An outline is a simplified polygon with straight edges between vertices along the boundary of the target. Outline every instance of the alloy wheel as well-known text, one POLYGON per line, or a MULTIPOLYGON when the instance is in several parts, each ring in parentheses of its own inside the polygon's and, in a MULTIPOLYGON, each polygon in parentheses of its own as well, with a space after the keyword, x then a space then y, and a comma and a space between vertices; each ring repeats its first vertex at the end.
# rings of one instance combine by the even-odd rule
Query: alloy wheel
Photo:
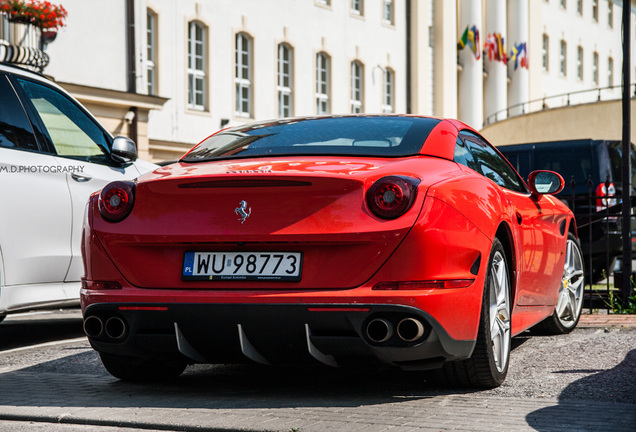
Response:
POLYGON ((493 357, 496 367, 499 372, 503 372, 506 368, 510 352, 510 333, 511 329, 510 320, 510 305, 509 282, 508 271, 504 257, 501 252, 497 251, 493 257, 491 266, 490 291, 490 333, 493 352, 493 357))
POLYGON ((584 284, 583 258, 580 249, 574 240, 568 239, 567 243, 566 254, 563 276, 561 282, 559 297, 555 312, 559 321, 564 327, 569 328, 575 326, 578 321, 582 308, 584 284))

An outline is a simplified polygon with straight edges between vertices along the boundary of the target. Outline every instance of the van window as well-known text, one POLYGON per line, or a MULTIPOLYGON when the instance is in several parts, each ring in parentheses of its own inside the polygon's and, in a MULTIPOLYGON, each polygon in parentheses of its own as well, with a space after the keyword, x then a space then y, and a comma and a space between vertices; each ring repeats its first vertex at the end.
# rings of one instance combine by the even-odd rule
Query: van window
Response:
POLYGON ((566 146, 561 145, 552 147, 547 151, 535 151, 535 170, 551 170, 560 174, 564 179, 567 186, 573 178, 576 183, 576 187, 577 193, 585 193, 588 188, 588 178, 595 179, 594 167, 592 160, 592 150, 590 146, 566 146))
MULTIPOLYGON (((610 164, 612 169, 612 176, 617 190, 622 190, 622 142, 619 141, 609 142, 607 148, 609 155, 610 164)), ((634 190, 636 187, 636 151, 633 144, 631 144, 631 181, 632 191, 629 195, 634 195, 634 190)))

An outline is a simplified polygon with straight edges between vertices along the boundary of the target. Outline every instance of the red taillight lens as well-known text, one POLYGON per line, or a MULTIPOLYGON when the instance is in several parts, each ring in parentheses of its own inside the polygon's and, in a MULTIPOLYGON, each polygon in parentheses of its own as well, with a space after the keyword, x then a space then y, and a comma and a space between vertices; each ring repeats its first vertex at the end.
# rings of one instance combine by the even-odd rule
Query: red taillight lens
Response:
POLYGON ((419 179, 402 176, 388 176, 379 179, 368 190, 366 196, 366 201, 369 208, 374 215, 384 219, 396 219, 405 213, 411 206, 415 200, 419 179))
POLYGON ((126 218, 131 212, 134 202, 134 191, 135 187, 134 183, 117 181, 106 185, 102 190, 99 197, 99 209, 100 213, 105 220, 112 222, 119 222, 126 218))
POLYGON ((114 281, 94 281, 90 280, 82 279, 82 288, 84 289, 103 290, 122 289, 121 283, 114 281))
POLYGON ((616 204, 617 202, 615 197, 616 193, 615 187, 613 183, 609 183, 608 188, 605 183, 597 185, 596 192, 597 199, 596 202, 596 212, 603 210, 616 204), (604 198, 606 197, 613 197, 615 198, 604 198))
POLYGON ((457 280, 441 280, 419 281, 389 282, 382 282, 375 285, 372 289, 375 290, 413 290, 436 289, 441 289, 466 288, 471 286, 475 279, 459 279, 457 280))

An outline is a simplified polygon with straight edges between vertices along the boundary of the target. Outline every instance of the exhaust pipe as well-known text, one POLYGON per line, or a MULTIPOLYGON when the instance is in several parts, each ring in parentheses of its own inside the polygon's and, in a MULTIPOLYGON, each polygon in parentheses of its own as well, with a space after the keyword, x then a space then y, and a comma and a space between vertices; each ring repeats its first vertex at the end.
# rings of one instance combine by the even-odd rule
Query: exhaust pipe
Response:
POLYGON ((383 318, 377 318, 370 321, 367 326, 366 331, 367 337, 373 342, 377 343, 381 343, 385 342, 391 338, 393 334, 393 324, 389 321, 383 318))
POLYGON ((125 336, 127 329, 125 322, 120 318, 115 316, 108 319, 105 324, 104 328, 106 334, 109 338, 117 340, 117 339, 121 339, 125 336))
POLYGON ((412 342, 422 337, 424 333, 424 326, 419 320, 412 318, 404 318, 398 323, 397 328, 397 333, 400 338, 404 341, 408 342, 412 342))
POLYGON ((83 327, 84 331, 87 336, 96 338, 102 335, 104 328, 103 321, 98 317, 93 315, 88 317, 84 320, 83 327))

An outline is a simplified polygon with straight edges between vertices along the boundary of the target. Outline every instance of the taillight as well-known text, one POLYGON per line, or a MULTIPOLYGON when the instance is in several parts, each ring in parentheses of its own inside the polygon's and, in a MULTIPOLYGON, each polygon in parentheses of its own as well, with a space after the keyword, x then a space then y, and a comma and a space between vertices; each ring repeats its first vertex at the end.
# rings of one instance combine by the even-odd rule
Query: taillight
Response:
POLYGON ((615 187, 613 183, 609 183, 609 187, 604 183, 602 183, 597 186, 596 191, 597 200, 596 201, 596 211, 600 211, 612 206, 616 204, 617 202, 615 195, 616 195, 616 191, 615 187), (607 197, 614 197, 612 198, 605 198, 607 197))
POLYGON ((378 179, 368 190, 366 196, 367 205, 373 214, 383 219, 396 219, 405 213, 412 205, 415 200, 419 179, 402 176, 389 176, 378 179))
POLYGON ((131 212, 134 202, 134 193, 135 185, 131 182, 116 181, 105 186, 100 193, 98 205, 101 216, 106 220, 112 222, 119 222, 126 218, 131 212))
POLYGON ((415 290, 438 289, 448 289, 465 288, 470 287, 473 283, 475 279, 458 279, 456 280, 440 280, 418 281, 388 282, 382 282, 375 285, 372 289, 375 290, 415 290))
POLYGON ((84 289, 103 290, 122 289, 121 283, 114 281, 95 281, 83 279, 81 280, 83 290, 84 289))

